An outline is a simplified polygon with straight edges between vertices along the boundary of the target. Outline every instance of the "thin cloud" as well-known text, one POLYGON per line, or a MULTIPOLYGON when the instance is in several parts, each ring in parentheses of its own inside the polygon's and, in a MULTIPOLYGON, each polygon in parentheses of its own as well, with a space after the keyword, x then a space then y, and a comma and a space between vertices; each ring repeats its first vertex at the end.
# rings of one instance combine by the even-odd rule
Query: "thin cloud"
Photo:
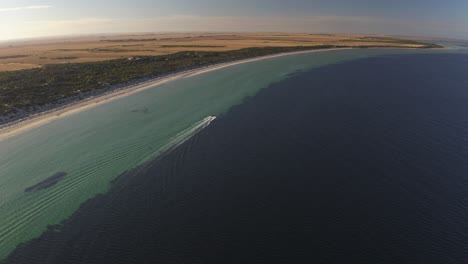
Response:
POLYGON ((44 20, 24 21, 14 26, 0 26, 1 38, 6 39, 52 36, 71 34, 127 33, 132 32, 206 32, 210 31, 219 32, 246 32, 250 31, 257 32, 316 32, 341 33, 381 34, 394 35, 421 36, 459 37, 468 36, 468 30, 454 21, 440 24, 436 21, 412 21, 361 16, 338 16, 332 15, 289 17, 247 17, 225 16, 205 16, 174 15, 150 18, 132 18, 92 17, 75 19, 55 20, 44 20))
POLYGON ((43 5, 35 5, 33 6, 26 6, 18 7, 4 8, 0 8, 0 12, 17 11, 26 10, 43 9, 47 9, 52 7, 53 6, 43 5))

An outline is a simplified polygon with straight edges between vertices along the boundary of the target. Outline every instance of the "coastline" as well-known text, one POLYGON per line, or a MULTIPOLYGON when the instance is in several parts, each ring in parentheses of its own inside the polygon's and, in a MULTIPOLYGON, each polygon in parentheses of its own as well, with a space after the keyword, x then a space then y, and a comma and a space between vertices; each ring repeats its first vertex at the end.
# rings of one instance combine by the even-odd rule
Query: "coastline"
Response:
POLYGON ((329 49, 323 49, 289 52, 240 60, 236 61, 221 63, 190 70, 175 73, 167 76, 159 77, 120 89, 111 91, 94 97, 90 97, 78 102, 74 102, 64 106, 31 116, 21 120, 6 125, 0 129, 0 141, 10 137, 43 125, 55 120, 72 115, 99 105, 113 101, 157 86, 162 84, 182 78, 188 78, 209 72, 241 64, 280 57, 300 54, 353 49, 351 48, 331 48, 329 49))
MULTIPOLYGON (((234 263, 256 258, 272 262, 297 256, 298 263, 310 249, 309 241, 325 248, 318 254, 311 252, 310 257, 318 262, 336 261, 349 262, 351 250, 353 261, 359 263, 372 257, 377 263, 389 247, 395 249, 389 264, 396 259, 406 264, 425 257, 426 263, 450 263, 451 259, 463 260, 464 243, 459 231, 467 228, 467 216, 459 213, 459 201, 466 201, 468 181, 463 173, 468 166, 463 160, 464 133, 452 133, 468 129, 463 121, 468 109, 459 106, 464 104, 464 59, 457 54, 372 57, 315 68, 271 84, 254 95, 250 100, 232 107, 221 119, 169 153, 117 176, 106 193, 89 199, 59 225, 50 225, 47 231, 17 247, 5 260, 4 264, 57 263, 73 263, 88 260, 90 264, 138 262, 167 263, 210 261, 232 256, 234 263), (427 238, 427 231, 439 223, 449 223, 435 230, 429 247, 416 238, 427 238), (447 100, 437 100, 448 77, 460 84, 448 86, 447 100), (428 84, 425 77, 438 69, 441 74, 428 84), (432 211, 421 204, 440 201, 432 211), (414 214, 429 216, 425 221, 415 221, 414 214), (413 100, 419 94, 426 94, 430 100, 413 100), (421 146, 428 146, 429 155, 421 155, 421 146), (327 213, 319 214, 310 208, 325 208, 327 213), (348 83, 354 83, 353 96, 349 96, 348 83), (440 174, 451 176, 455 181, 448 181, 440 174), (421 118, 421 111, 429 115, 430 119, 421 118), (268 253, 274 247, 281 255, 268 253), (374 240, 376 234, 383 236, 383 240, 374 240), (388 130, 389 125, 404 124, 388 130), (424 73, 407 76, 414 71, 424 73), (278 234, 279 239, 272 238, 271 234, 278 234), (446 248, 455 253, 448 256, 446 248), (396 98, 402 104, 394 104, 396 98)), ((281 64, 281 60, 270 60, 266 64, 281 64)))

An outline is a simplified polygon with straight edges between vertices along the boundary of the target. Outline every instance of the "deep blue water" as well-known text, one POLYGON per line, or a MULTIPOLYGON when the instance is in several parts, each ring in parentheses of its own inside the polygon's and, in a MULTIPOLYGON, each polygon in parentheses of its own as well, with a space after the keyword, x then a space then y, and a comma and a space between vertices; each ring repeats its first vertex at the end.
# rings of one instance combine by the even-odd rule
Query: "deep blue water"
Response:
POLYGON ((53 228, 41 237, 19 248, 11 257, 8 263, 409 263, 468 263, 468 55, 454 54, 427 54, 423 55, 399 55, 365 59, 333 65, 294 75, 269 87, 241 105, 235 107, 185 144, 137 173, 130 172, 119 179, 111 192, 89 201, 57 231, 53 228))

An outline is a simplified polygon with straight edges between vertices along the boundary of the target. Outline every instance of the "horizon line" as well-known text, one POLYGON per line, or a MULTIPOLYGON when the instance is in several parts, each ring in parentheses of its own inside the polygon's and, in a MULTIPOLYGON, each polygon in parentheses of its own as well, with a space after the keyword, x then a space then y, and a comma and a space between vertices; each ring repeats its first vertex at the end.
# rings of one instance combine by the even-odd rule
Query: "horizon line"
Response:
POLYGON ((309 32, 305 31, 301 32, 297 31, 233 31, 228 30, 224 31, 209 31, 211 30, 203 31, 178 31, 173 30, 169 31, 143 31, 121 32, 110 32, 94 33, 72 34, 54 35, 50 35, 30 37, 25 37, 6 39, 0 39, 0 43, 16 42, 39 40, 53 39, 66 38, 75 38, 80 37, 105 35, 108 36, 140 35, 161 34, 178 34, 201 33, 213 34, 228 33, 256 34, 265 33, 277 33, 300 34, 313 34, 350 35, 382 36, 409 38, 428 39, 445 41, 449 40, 460 41, 466 42, 468 39, 447 37, 439 37, 419 35, 409 35, 389 34, 367 33, 347 33, 325 32, 309 32))

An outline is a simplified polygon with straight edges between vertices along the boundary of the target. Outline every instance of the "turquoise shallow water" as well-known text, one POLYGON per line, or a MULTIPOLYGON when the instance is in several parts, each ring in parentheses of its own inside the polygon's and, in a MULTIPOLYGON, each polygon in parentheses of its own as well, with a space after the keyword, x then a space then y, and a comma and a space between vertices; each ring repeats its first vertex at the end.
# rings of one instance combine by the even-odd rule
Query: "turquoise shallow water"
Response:
POLYGON ((361 58, 399 53, 420 53, 433 51, 383 50, 352 50, 301 54, 253 62, 230 67, 188 78, 184 78, 137 93, 50 123, 40 127, 0 141, 0 258, 4 257, 20 243, 39 236, 50 225, 57 224, 68 217, 86 200, 109 189, 111 181, 126 171, 135 167, 147 160, 155 158, 165 150, 182 142, 210 122, 206 118, 210 116, 220 116, 230 108, 274 82, 282 80, 297 71, 303 71, 329 64, 361 58), (64 179, 49 189, 27 193, 23 190, 46 179, 58 172, 66 172, 64 179))

